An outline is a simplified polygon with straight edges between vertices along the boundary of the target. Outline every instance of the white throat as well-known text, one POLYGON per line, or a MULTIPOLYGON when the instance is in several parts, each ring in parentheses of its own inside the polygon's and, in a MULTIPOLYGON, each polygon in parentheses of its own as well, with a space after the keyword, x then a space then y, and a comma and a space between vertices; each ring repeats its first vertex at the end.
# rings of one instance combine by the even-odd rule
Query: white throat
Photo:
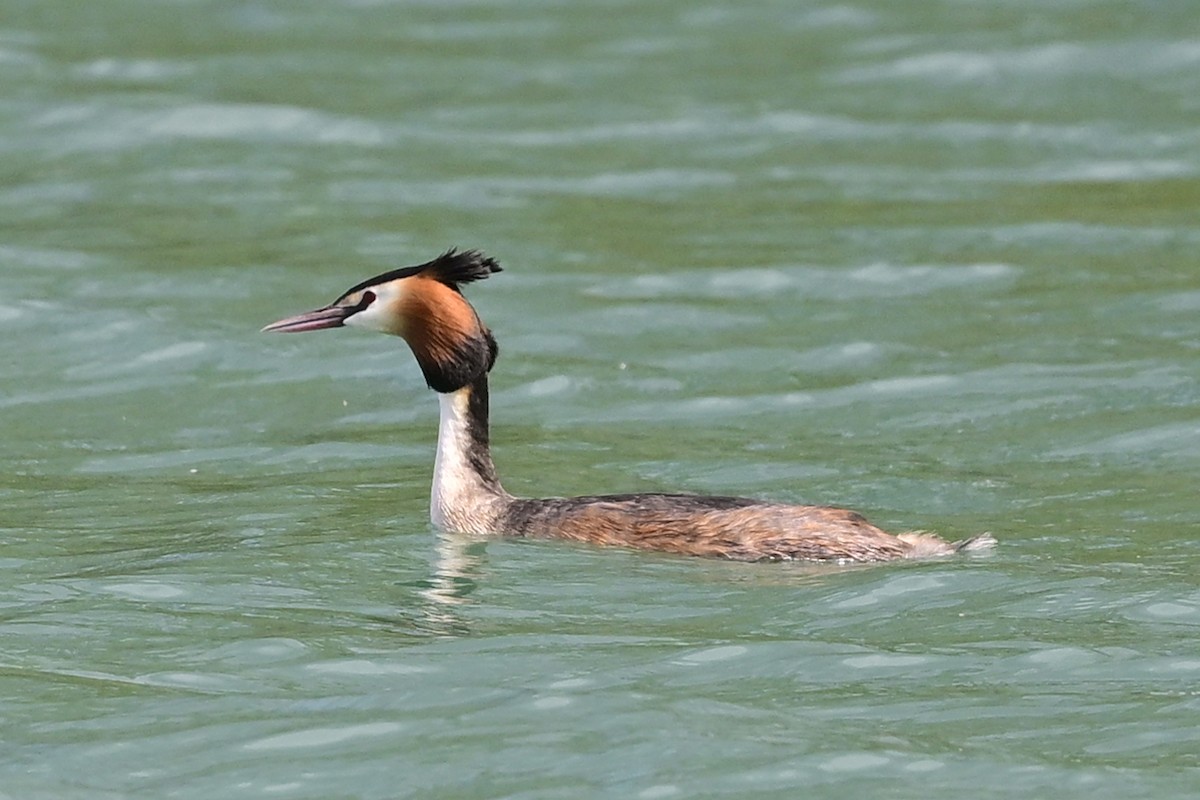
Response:
POLYGON ((438 528, 453 532, 479 534, 497 533, 495 523, 511 498, 496 486, 488 486, 471 461, 471 450, 478 445, 472 435, 470 412, 470 388, 464 388, 452 393, 439 394, 440 418, 431 497, 431 520, 438 528))

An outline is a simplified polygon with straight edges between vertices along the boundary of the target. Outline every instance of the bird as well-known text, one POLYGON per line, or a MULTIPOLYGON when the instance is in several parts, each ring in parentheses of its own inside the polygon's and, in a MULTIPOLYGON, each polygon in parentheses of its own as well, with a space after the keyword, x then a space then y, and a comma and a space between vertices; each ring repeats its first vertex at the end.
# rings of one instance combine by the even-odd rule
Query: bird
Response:
POLYGON ((499 354, 496 339, 463 294, 462 287, 502 271, 499 262, 480 251, 450 249, 427 263, 391 270, 350 287, 329 305, 268 324, 262 332, 294 333, 350 326, 400 337, 407 343, 427 383, 439 399, 439 422, 429 513, 433 525, 450 534, 560 540, 740 561, 871 562, 928 558, 990 549, 996 540, 987 533, 952 542, 922 531, 890 534, 868 522, 862 514, 841 507, 793 504, 740 497, 658 492, 539 498, 514 497, 501 486, 490 448, 488 378, 499 354))

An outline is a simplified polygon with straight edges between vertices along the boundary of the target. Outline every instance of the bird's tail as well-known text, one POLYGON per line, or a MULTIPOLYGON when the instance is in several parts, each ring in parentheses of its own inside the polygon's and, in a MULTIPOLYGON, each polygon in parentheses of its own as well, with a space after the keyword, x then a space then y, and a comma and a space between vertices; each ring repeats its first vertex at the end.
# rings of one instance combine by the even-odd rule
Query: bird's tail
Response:
POLYGON ((911 549, 905 557, 917 559, 983 551, 990 549, 996 545, 996 539, 989 533, 983 533, 958 541, 948 542, 933 534, 917 531, 898 534, 898 538, 910 545, 911 549))
POLYGON ((950 543, 956 553, 964 553, 977 552, 991 549, 996 546, 997 541, 991 533, 986 532, 961 540, 950 543))

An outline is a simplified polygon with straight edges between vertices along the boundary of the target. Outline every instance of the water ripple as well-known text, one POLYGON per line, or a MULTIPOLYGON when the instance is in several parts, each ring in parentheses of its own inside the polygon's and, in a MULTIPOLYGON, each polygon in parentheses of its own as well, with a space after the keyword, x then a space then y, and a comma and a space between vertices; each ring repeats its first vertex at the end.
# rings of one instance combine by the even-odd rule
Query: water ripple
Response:
POLYGON ((116 150, 140 147, 159 140, 198 139, 273 141, 303 144, 342 144, 371 147, 380 145, 385 139, 384 130, 374 123, 362 120, 336 117, 309 109, 277 105, 204 103, 151 111, 117 110, 94 104, 60 106, 45 112, 33 121, 34 127, 66 151, 116 150))

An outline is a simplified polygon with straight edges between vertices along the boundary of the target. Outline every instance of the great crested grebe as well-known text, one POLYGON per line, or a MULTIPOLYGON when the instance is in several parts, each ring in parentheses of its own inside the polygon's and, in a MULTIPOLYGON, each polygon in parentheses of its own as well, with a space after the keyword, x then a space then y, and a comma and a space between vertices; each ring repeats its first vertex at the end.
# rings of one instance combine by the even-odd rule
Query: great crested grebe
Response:
POLYGON ((937 556, 989 548, 996 542, 988 533, 952 543, 926 533, 887 534, 854 511, 832 507, 784 504, 737 497, 652 493, 533 499, 514 498, 501 487, 489 450, 488 375, 497 357, 497 343, 458 287, 501 271, 498 262, 478 251, 449 251, 427 263, 386 272, 352 287, 326 307, 283 319, 262 329, 268 332, 299 332, 346 326, 363 328, 402 337, 408 343, 429 387, 439 394, 440 420, 431 498, 431 519, 440 529, 456 533, 558 539, 746 561, 787 560, 862 562, 937 556))

